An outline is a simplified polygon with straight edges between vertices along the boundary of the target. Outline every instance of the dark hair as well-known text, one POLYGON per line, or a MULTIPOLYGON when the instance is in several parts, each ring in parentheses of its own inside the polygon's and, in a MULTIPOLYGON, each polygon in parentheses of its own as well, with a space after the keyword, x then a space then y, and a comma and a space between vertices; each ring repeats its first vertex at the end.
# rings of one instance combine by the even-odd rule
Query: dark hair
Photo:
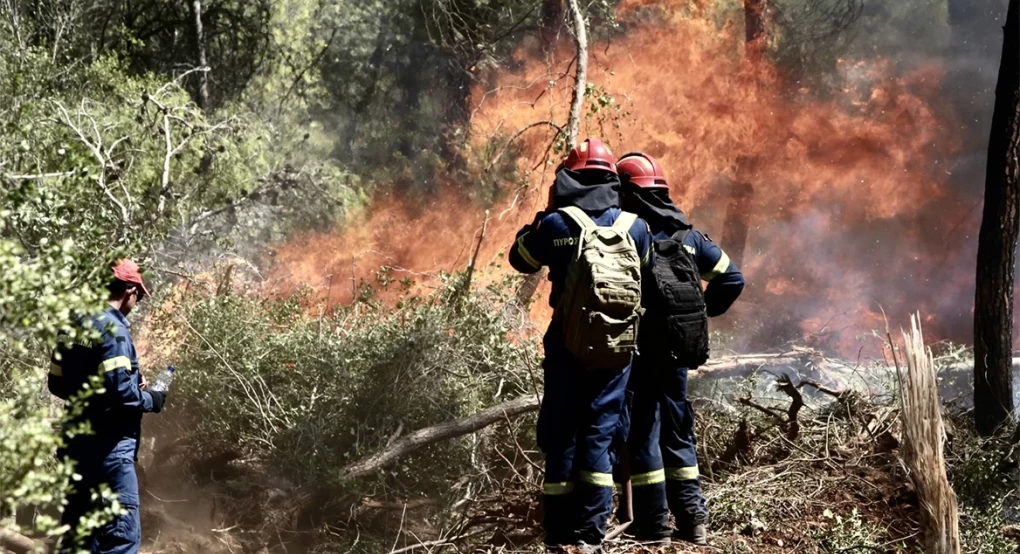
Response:
POLYGON ((120 299, 125 295, 129 287, 138 287, 137 283, 130 283, 117 278, 114 278, 108 286, 109 294, 109 299, 120 299))

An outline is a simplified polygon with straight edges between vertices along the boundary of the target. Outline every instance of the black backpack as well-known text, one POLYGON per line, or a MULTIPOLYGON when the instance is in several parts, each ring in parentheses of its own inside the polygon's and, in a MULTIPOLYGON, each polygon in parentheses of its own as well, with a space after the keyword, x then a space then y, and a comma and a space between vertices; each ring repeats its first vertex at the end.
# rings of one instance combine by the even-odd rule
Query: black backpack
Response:
POLYGON ((651 302, 647 303, 648 315, 642 327, 643 334, 648 326, 653 326, 649 334, 656 344, 653 351, 675 361, 678 366, 694 369, 704 364, 709 359, 708 319, 701 278, 694 255, 684 247, 684 241, 690 229, 682 229, 673 234, 669 239, 655 241, 656 259, 652 268, 654 279, 651 302))

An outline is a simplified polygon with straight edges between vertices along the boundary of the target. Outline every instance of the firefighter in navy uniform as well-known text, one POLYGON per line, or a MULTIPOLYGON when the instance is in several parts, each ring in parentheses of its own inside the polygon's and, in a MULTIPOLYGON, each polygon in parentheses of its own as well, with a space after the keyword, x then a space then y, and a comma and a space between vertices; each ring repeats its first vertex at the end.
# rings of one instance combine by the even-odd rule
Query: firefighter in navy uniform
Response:
MULTIPOLYGON (((569 544, 584 552, 599 552, 612 506, 613 487, 610 448, 623 408, 630 363, 620 371, 587 370, 565 348, 563 329, 555 313, 544 338, 544 395, 538 422, 537 439, 545 457, 546 472, 543 493, 545 543, 549 552, 560 552, 569 544)), ((534 273, 547 265, 552 286, 550 305, 555 308, 564 288, 568 267, 577 255, 581 228, 573 219, 556 210, 571 206, 579 208, 599 226, 610 226, 621 216, 618 178, 612 153, 599 139, 588 139, 573 149, 557 172, 547 209, 537 214, 533 223, 522 228, 510 250, 509 261, 514 268, 524 273, 534 273)), ((629 229, 643 266, 648 266, 651 258, 651 235, 646 222, 636 219, 629 229)))
POLYGON ((140 299, 149 295, 137 265, 130 260, 120 260, 113 269, 114 278, 109 286, 108 306, 103 312, 78 320, 78 325, 99 331, 99 339, 90 342, 82 340, 70 345, 60 347, 52 354, 48 385, 50 392, 62 399, 72 401, 95 378, 99 379, 103 392, 88 397, 80 414, 74 416, 65 428, 70 430, 87 423, 91 431, 86 434, 65 433, 64 446, 57 455, 72 459, 80 480, 71 480, 72 490, 62 515, 62 523, 70 528, 61 541, 60 552, 76 552, 80 549, 96 554, 134 554, 139 551, 141 540, 138 482, 135 469, 142 414, 149 412, 160 412, 166 400, 166 393, 146 390, 126 318, 140 299), (92 492, 105 483, 116 494, 125 513, 86 537, 75 537, 79 520, 97 507, 92 499, 92 492))
MULTIPOLYGON (((687 398, 688 368, 677 366, 669 356, 662 355, 664 341, 670 340, 661 332, 667 325, 652 306, 646 305, 647 311, 641 322, 639 337, 641 355, 635 361, 628 392, 630 396, 628 445, 634 510, 634 521, 630 530, 642 541, 669 542, 671 537, 701 545, 706 545, 708 515, 704 497, 701 493, 694 426, 694 412, 687 398), (669 511, 676 517, 677 530, 671 530, 668 521, 669 511)), ((695 230, 669 196, 669 190, 661 165, 648 154, 626 154, 618 163, 618 170, 623 182, 621 197, 622 207, 647 221, 656 241, 668 239, 678 231, 689 230, 683 240, 683 248, 692 255, 702 280, 707 282, 704 299, 707 317, 724 314, 745 288, 743 276, 725 253, 705 235, 695 230)), ((655 286, 655 279, 645 279, 643 299, 653 303, 658 293, 648 289, 655 286)))

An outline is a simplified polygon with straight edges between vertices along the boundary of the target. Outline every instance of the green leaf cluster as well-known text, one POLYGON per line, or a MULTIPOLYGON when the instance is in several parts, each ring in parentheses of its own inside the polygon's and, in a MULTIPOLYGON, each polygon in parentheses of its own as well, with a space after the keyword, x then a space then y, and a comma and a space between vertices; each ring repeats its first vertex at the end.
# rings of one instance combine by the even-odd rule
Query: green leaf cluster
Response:
MULTIPOLYGON (((513 340, 513 323, 499 307, 507 297, 494 291, 463 295, 458 285, 463 276, 452 276, 440 291, 426 296, 407 296, 393 309, 372 298, 376 289, 363 282, 361 301, 317 315, 302 297, 259 299, 237 294, 210 296, 200 292, 174 300, 176 309, 164 312, 153 329, 178 328, 188 337, 173 356, 181 373, 174 392, 174 408, 190 415, 189 441, 207 452, 237 451, 266 463, 272 472, 309 485, 340 486, 338 467, 384 446, 395 434, 462 417, 483 407, 536 390, 532 380, 539 357, 534 342, 513 340)), ((460 440, 429 449, 379 478, 392 486, 418 491, 442 490, 470 458, 461 455, 466 445, 460 440)))

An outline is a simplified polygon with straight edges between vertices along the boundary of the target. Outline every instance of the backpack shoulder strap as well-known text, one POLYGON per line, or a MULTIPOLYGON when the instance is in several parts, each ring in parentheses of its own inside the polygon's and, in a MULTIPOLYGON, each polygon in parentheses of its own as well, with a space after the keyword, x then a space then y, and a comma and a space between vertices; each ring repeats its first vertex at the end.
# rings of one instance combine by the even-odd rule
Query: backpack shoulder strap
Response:
POLYGON ((680 229, 673 234, 670 238, 675 241, 683 245, 686 238, 690 233, 691 229, 680 229))
POLYGON ((594 229, 598 227, 590 217, 582 210, 574 206, 567 206, 569 207, 560 208, 559 211, 568 216, 580 226, 582 231, 582 235, 587 231, 594 229))
POLYGON ((622 211, 612 226, 613 229, 627 234, 632 226, 633 226, 637 219, 636 214, 624 211, 622 211))
POLYGON ((658 258, 666 262, 675 258, 679 255, 686 255, 690 254, 686 250, 684 242, 690 231, 689 229, 682 229, 677 231, 672 235, 667 238, 653 241, 655 249, 658 254, 658 258))

